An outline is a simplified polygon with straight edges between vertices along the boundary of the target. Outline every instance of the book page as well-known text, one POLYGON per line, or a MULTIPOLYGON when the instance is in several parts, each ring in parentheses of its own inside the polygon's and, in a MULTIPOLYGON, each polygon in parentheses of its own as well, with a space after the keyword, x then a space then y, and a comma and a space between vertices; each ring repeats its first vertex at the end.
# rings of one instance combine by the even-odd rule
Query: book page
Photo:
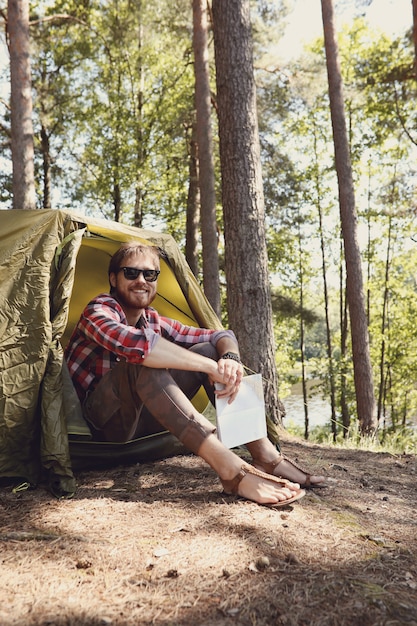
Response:
MULTIPOLYGON (((266 437, 267 433, 262 378, 261 373, 243 377, 238 394, 234 401, 229 405, 227 399, 216 399, 217 429, 218 437, 226 447, 231 448, 266 437)), ((221 386, 216 384, 216 388, 221 388, 221 386)))

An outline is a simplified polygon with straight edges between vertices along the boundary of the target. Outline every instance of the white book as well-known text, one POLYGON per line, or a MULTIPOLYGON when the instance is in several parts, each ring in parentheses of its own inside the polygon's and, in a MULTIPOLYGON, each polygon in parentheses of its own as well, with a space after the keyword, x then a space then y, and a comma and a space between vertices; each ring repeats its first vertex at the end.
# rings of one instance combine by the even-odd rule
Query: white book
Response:
MULTIPOLYGON (((220 399, 216 397, 216 410, 217 432, 218 437, 227 448, 232 448, 266 437, 267 433, 264 398, 261 373, 243 377, 237 397, 230 405, 227 399, 220 399)), ((217 389, 223 386, 215 384, 217 389)))

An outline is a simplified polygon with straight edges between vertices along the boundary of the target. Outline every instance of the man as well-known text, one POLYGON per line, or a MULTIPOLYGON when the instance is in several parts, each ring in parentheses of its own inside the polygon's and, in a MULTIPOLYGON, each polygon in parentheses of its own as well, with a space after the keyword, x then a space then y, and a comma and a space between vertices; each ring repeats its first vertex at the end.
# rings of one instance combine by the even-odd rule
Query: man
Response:
POLYGON ((203 384, 212 403, 216 395, 232 403, 238 392, 243 374, 236 337, 232 331, 195 328, 161 316, 150 306, 156 296, 160 254, 156 247, 130 243, 122 246, 112 257, 109 266, 110 293, 97 296, 86 307, 65 351, 71 377, 83 407, 84 415, 96 439, 107 441, 125 441, 168 429, 188 448, 207 462, 219 476, 226 493, 236 494, 261 504, 282 506, 302 497, 305 493, 300 487, 300 482, 305 486, 319 485, 324 479, 319 476, 311 476, 280 455, 267 438, 248 443, 247 447, 253 458, 254 466, 248 464, 221 443, 215 435, 215 427, 195 409, 190 400, 203 384), (214 383, 222 383, 223 389, 214 392, 214 383))

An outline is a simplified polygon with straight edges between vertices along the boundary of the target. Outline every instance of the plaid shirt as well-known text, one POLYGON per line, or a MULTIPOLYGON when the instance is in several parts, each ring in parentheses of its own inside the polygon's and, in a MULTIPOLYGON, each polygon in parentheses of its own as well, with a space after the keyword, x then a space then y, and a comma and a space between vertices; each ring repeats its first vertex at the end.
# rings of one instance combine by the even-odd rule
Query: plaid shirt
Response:
POLYGON ((118 302, 109 294, 101 294, 92 300, 85 308, 65 350, 65 356, 73 383, 81 402, 84 401, 87 391, 92 391, 100 380, 114 365, 118 361, 123 359, 130 363, 141 364, 143 360, 151 351, 159 336, 186 348, 201 342, 210 342, 215 346, 218 340, 225 335, 236 338, 231 330, 211 330, 186 326, 175 320, 160 316, 155 309, 149 307, 145 309, 145 318, 140 320, 142 325, 138 328, 128 325, 124 311, 118 302))

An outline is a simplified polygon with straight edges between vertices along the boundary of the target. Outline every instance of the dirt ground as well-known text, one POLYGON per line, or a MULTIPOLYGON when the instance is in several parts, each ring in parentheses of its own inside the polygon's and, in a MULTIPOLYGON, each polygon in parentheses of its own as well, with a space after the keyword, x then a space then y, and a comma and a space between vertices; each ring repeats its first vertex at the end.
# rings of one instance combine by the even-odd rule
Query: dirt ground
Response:
POLYGON ((72 500, 56 500, 43 488, 14 495, 9 487, 0 488, 0 590, 0 626, 132 626, 154 624, 160 626, 250 626, 283 625, 336 626, 417 625, 417 522, 416 455, 394 457, 388 454, 311 445, 288 437, 282 444, 284 453, 331 477, 329 488, 308 492, 304 499, 282 509, 271 509, 225 495, 213 471, 195 456, 182 456, 152 463, 77 474, 78 491, 72 500))

